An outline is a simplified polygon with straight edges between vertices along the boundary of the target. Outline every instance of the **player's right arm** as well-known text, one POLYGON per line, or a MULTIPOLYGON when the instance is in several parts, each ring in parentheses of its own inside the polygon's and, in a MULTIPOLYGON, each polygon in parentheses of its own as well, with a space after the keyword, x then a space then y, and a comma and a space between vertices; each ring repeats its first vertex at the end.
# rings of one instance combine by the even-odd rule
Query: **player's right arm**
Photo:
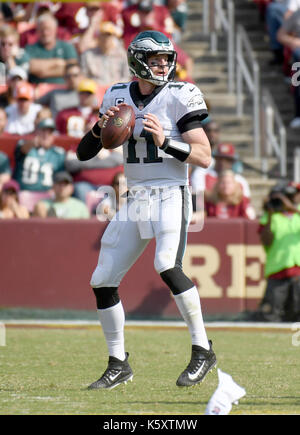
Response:
POLYGON ((97 155, 102 148, 101 138, 100 133, 101 133, 100 120, 95 123, 95 124, 82 138, 79 143, 77 148, 76 153, 78 160, 82 161, 86 161, 92 158, 97 155))
POLYGON ((110 116, 114 116, 114 112, 120 109, 116 106, 111 105, 110 99, 109 97, 111 88, 108 88, 103 98, 102 104, 99 113, 99 119, 92 128, 84 135, 79 144, 77 148, 76 153, 78 160, 83 161, 89 160, 97 155, 103 147, 101 141, 101 129, 104 123, 108 120, 110 116))

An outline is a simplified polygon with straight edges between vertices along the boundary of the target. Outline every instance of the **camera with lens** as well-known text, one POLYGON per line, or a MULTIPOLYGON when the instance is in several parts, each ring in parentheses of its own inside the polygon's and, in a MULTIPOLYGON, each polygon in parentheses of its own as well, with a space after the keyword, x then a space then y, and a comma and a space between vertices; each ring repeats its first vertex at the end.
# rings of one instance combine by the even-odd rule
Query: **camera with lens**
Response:
POLYGON ((297 190, 294 186, 289 183, 285 183, 283 184, 279 184, 273 187, 269 194, 269 196, 265 204, 265 210, 270 211, 277 212, 281 212, 285 211, 285 205, 283 201, 278 195, 286 197, 289 201, 293 202, 293 198, 297 190))

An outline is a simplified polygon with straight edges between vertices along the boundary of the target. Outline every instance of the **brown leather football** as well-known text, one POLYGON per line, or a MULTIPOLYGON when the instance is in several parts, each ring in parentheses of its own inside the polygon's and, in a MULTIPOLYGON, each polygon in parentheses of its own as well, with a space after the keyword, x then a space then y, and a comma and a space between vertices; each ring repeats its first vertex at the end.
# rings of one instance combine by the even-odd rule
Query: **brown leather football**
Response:
POLYGON ((123 104, 119 106, 119 111, 115 112, 114 116, 109 118, 106 123, 104 127, 101 128, 101 139, 103 147, 107 149, 113 149, 118 147, 128 140, 132 133, 135 125, 135 114, 133 108, 129 105, 123 104))

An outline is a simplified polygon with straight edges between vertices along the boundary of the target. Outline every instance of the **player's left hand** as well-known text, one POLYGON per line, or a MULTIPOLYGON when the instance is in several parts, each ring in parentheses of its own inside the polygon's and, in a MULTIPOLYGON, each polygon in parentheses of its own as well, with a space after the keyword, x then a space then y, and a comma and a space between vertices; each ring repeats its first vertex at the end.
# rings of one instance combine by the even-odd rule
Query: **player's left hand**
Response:
POLYGON ((165 139, 165 135, 162 127, 159 120, 156 115, 149 113, 144 115, 145 120, 144 118, 143 122, 144 124, 144 129, 152 134, 154 142, 157 147, 161 147, 163 144, 165 139))

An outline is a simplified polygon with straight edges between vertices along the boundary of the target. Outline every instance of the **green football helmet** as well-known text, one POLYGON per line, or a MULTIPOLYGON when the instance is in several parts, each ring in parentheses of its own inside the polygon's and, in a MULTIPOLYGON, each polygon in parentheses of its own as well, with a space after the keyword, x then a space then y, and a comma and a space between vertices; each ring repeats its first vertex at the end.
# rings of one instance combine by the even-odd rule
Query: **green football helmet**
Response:
POLYGON ((156 86, 160 86, 170 81, 173 81, 176 73, 176 64, 177 54, 170 39, 161 32, 149 30, 150 31, 144 31, 138 34, 129 45, 127 55, 129 68, 132 74, 140 78, 150 82, 156 86), (155 54, 168 54, 168 64, 169 68, 168 73, 164 76, 158 76, 154 75, 147 63, 148 57, 155 54))

